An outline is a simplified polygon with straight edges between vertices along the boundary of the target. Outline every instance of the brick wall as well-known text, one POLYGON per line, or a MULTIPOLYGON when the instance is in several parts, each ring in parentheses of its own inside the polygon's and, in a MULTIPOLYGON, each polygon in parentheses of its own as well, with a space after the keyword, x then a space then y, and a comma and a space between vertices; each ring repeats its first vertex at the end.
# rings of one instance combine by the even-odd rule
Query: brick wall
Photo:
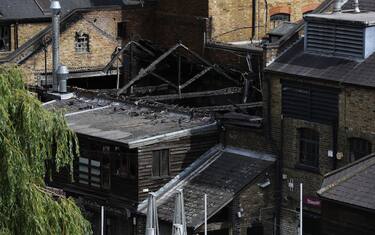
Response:
POLYGON ((211 0, 209 3, 209 16, 212 17, 212 37, 217 41, 225 42, 249 40, 254 37, 257 40, 265 36, 273 27, 273 25, 270 21, 270 16, 280 13, 285 13, 290 14, 291 22, 296 22, 302 19, 303 13, 315 9, 324 0, 306 0, 302 1, 298 0, 267 0, 268 5, 266 6, 265 1, 261 0, 257 0, 256 12, 257 28, 254 36, 252 33, 252 16, 253 0, 211 0))
POLYGON ((22 24, 18 24, 18 46, 20 46, 26 42, 41 31, 49 25, 49 23, 26 23, 22 24))
MULTIPOLYGON (((333 135, 332 126, 284 117, 282 122, 281 109, 281 88, 280 79, 284 78, 294 79, 290 77, 272 74, 268 74, 266 78, 273 78, 266 81, 270 83, 271 96, 270 101, 271 113, 269 114, 272 137, 275 141, 279 149, 283 148, 283 172, 287 178, 283 182, 283 206, 291 210, 295 210, 298 206, 299 196, 299 183, 304 183, 304 196, 316 196, 316 192, 320 187, 324 175, 333 169, 333 158, 328 157, 328 150, 332 150, 333 146, 333 135), (298 168, 299 156, 299 145, 298 128, 302 127, 309 128, 319 131, 320 136, 319 155, 319 172, 312 172, 298 168), (294 189, 290 190, 288 183, 293 180, 294 189)), ((339 117, 338 140, 338 153, 343 153, 343 159, 337 161, 337 167, 344 166, 350 162, 348 153, 349 149, 348 137, 358 137, 363 138, 371 142, 373 147, 372 151, 375 151, 375 105, 375 94, 374 89, 370 89, 353 86, 340 86, 330 83, 315 82, 311 80, 307 82, 317 85, 326 86, 336 86, 342 90, 339 96, 339 117)), ((315 212, 321 212, 316 208, 310 208, 305 204, 305 209, 315 212)), ((294 218, 284 218, 289 223, 294 218)), ((294 227, 293 222, 284 226, 294 227)))

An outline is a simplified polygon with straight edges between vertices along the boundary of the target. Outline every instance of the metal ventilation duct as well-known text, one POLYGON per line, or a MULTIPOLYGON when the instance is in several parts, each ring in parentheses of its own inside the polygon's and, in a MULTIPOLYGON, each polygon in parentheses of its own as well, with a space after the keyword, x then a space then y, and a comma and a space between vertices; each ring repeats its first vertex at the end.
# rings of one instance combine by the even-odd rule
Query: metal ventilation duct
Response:
POLYGON ((306 46, 306 50, 310 52, 332 55, 336 56, 347 57, 362 58, 364 49, 364 32, 363 28, 342 25, 334 24, 326 24, 311 22, 307 22, 307 33, 305 34, 306 46))

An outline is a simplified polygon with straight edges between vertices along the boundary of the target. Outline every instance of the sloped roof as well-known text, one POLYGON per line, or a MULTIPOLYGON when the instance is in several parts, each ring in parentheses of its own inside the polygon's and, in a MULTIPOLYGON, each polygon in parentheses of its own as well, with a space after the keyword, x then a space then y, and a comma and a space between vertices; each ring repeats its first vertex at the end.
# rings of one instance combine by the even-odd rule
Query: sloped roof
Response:
POLYGON ((157 110, 146 107, 128 103, 111 101, 98 98, 76 97, 70 99, 57 101, 44 106, 50 110, 61 110, 65 113, 65 117, 70 128, 79 134, 113 141, 125 144, 130 148, 135 148, 146 144, 150 144, 165 140, 198 134, 217 131, 217 127, 215 121, 209 117, 192 117, 186 114, 177 113, 165 110, 157 110))
POLYGON ((375 153, 354 162, 344 167, 330 173, 325 176, 322 186, 318 193, 321 197, 343 203, 346 203, 354 206, 361 207, 366 209, 375 210, 375 153))
MULTIPOLYGON (((217 145, 209 150, 191 165, 173 179, 162 188, 156 192, 159 218, 165 221, 173 222, 173 213, 174 209, 175 193, 177 189, 183 189, 184 195, 184 200, 187 224, 188 227, 197 228, 204 222, 204 194, 207 194, 208 202, 208 217, 211 217, 233 200, 233 199, 244 187, 248 185, 260 174, 270 167, 276 159, 271 155, 230 147, 223 148, 223 145, 217 145)), ((146 213, 147 203, 147 199, 138 206, 139 213, 146 213)))
MULTIPOLYGON (((50 0, 1 0, 0 8, 0 12, 2 12, 2 17, 0 17, 0 20, 23 19, 28 19, 45 18, 50 17, 49 10, 49 5, 50 0)), ((135 1, 123 0, 60 0, 63 15, 73 10, 78 9, 82 9, 102 7, 119 6, 131 5, 135 3, 135 1)))

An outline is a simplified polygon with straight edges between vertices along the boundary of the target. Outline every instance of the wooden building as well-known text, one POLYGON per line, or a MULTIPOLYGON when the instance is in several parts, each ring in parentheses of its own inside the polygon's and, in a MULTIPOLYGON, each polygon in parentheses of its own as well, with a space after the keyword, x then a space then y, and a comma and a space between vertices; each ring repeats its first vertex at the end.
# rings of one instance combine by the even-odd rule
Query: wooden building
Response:
POLYGON ((218 132, 216 123, 210 117, 172 112, 164 109, 153 109, 134 104, 105 100, 98 98, 77 97, 67 100, 53 102, 45 105, 47 109, 57 110, 65 110, 65 114, 68 124, 78 135, 81 155, 76 159, 73 175, 74 180, 72 182, 66 170, 56 175, 54 179, 50 184, 55 187, 62 188, 68 195, 73 196, 82 207, 86 216, 92 222, 94 234, 98 234, 100 226, 100 206, 105 206, 106 222, 106 234, 135 234, 139 226, 143 228, 143 224, 137 224, 137 204, 144 200, 149 192, 156 191, 193 162, 203 153, 218 142, 218 132))

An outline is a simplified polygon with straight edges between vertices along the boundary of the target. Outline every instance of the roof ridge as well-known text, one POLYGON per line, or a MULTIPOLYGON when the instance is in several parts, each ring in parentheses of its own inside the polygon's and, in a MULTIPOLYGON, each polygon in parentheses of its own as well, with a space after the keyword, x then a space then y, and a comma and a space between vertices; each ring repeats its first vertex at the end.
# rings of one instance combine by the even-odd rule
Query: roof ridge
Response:
MULTIPOLYGON (((359 163, 369 160, 371 163, 365 166, 361 167, 360 167, 350 174, 345 175, 342 177, 336 180, 330 184, 320 189, 317 193, 320 195, 321 195, 339 184, 340 183, 344 182, 352 178, 362 171, 365 170, 371 166, 375 165, 375 155, 374 153, 369 155, 362 160, 361 161, 359 160, 355 162, 344 167, 339 169, 339 171, 333 172, 331 173, 333 174, 328 174, 329 177, 330 176, 337 173, 341 172, 346 169, 348 169, 348 168, 358 164, 359 163)), ((327 174, 326 176, 325 174, 325 179, 327 176, 327 174)))
POLYGON ((366 161, 372 157, 374 157, 375 156, 375 152, 373 153, 372 153, 364 157, 357 160, 346 165, 342 167, 332 171, 324 175, 324 179, 325 178, 327 177, 335 174, 351 167, 360 163, 364 161, 366 161))

